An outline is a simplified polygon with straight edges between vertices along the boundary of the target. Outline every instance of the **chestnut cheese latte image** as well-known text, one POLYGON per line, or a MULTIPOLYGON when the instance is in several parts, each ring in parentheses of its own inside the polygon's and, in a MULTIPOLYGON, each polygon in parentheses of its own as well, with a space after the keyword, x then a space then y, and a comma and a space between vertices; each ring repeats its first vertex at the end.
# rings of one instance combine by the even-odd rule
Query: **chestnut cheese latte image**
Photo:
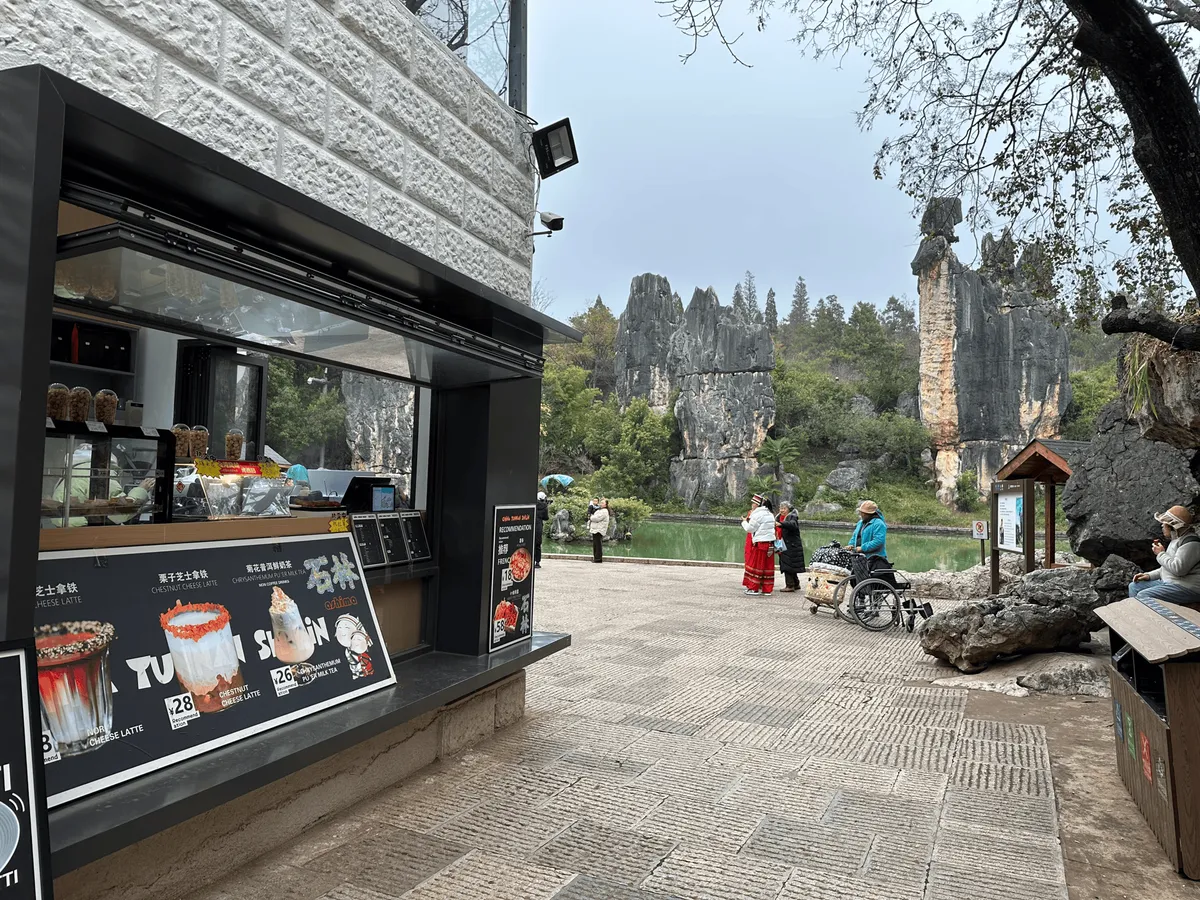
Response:
POLYGON ((278 585, 272 588, 270 611, 274 642, 274 654, 280 662, 292 664, 303 662, 309 659, 314 653, 315 645, 313 638, 305 626, 297 605, 278 585))

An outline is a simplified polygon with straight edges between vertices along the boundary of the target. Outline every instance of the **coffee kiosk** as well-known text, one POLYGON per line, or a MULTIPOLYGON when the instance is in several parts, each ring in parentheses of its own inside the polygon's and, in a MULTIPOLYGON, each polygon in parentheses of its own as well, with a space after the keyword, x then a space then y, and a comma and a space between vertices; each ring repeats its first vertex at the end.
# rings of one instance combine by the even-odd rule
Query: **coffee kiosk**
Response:
POLYGON ((518 639, 492 650, 496 509, 529 503, 536 486, 543 345, 580 338, 572 329, 48 69, 30 67, 0 72, 0 285, 5 325, 0 335, 0 641, 37 637, 52 867, 59 877, 476 694, 569 644, 569 636, 537 632, 530 607, 518 639), (273 354, 413 384, 420 400, 409 510, 389 479, 358 478, 336 509, 291 510, 278 465, 264 457, 264 363, 273 354), (170 494, 184 465, 203 483, 203 502, 176 519, 170 494), (163 336, 181 345, 173 372, 141 348, 163 336))

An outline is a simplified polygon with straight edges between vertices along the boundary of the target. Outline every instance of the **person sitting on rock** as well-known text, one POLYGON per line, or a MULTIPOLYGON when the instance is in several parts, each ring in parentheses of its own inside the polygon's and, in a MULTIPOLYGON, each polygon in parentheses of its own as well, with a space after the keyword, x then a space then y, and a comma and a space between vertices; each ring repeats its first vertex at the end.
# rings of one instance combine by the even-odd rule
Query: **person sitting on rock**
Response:
POLYGON ((1130 596, 1149 598, 1184 605, 1200 605, 1200 537, 1195 532, 1193 512, 1183 506, 1173 506, 1164 513, 1158 514, 1154 518, 1162 525, 1163 535, 1169 542, 1165 548, 1161 540, 1155 540, 1150 546, 1160 566, 1156 570, 1137 574, 1129 587, 1130 596))

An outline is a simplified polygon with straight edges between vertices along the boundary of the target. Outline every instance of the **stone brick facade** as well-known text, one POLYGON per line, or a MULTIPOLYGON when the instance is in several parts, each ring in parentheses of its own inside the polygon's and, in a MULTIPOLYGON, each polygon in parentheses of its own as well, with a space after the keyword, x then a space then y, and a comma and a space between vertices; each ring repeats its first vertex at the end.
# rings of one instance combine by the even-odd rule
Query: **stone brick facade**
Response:
POLYGON ((396 0, 7 0, 0 21, 0 69, 39 62, 252 167, 521 302, 530 302, 532 244, 528 237, 535 200, 527 130, 522 120, 396 0))

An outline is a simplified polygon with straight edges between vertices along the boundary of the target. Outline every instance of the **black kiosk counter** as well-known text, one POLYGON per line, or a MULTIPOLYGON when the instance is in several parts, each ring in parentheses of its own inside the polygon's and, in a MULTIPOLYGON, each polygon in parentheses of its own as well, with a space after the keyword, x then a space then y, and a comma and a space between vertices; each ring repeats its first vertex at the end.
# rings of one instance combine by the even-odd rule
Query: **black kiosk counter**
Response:
POLYGON ((48 69, 29 67, 0 72, 0 112, 10 139, 0 143, 0 227, 10 237, 0 261, 7 327, 0 331, 0 401, 8 426, 0 434, 0 642, 35 639, 52 868, 61 897, 117 888, 122 874, 170 891, 205 884, 207 865, 188 851, 198 841, 228 869, 293 838, 314 821, 360 801, 460 746, 453 736, 506 725, 522 714, 525 666, 570 644, 569 635, 539 633, 527 621, 496 644, 495 511, 529 504, 536 485, 543 344, 580 338, 576 331, 48 69), (357 477, 337 510, 289 510, 288 479, 265 455, 263 419, 270 357, 319 364, 361 377, 412 386, 421 424, 403 495, 389 478, 357 477), (135 347, 158 334, 179 342, 178 367, 165 373, 135 347), (159 380, 175 378, 175 408, 162 412, 159 380), (59 372, 85 372, 74 389, 55 380, 59 372), (429 725, 472 716, 472 728, 429 725))

